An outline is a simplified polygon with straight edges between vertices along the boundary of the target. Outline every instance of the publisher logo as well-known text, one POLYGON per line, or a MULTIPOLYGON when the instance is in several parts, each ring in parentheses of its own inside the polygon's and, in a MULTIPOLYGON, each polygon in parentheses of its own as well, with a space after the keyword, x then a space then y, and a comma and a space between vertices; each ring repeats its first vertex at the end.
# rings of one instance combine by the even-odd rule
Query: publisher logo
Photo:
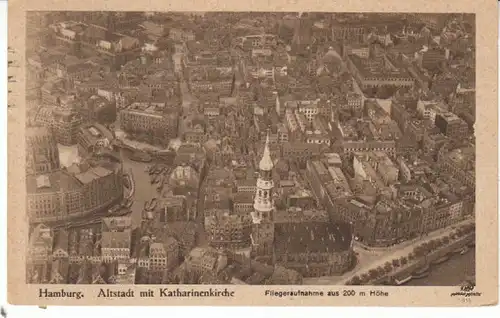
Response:
POLYGON ((460 291, 451 293, 450 297, 458 297, 462 299, 462 301, 466 303, 471 302, 471 298, 481 296, 482 293, 480 292, 475 291, 475 285, 472 283, 466 283, 460 286, 460 291))

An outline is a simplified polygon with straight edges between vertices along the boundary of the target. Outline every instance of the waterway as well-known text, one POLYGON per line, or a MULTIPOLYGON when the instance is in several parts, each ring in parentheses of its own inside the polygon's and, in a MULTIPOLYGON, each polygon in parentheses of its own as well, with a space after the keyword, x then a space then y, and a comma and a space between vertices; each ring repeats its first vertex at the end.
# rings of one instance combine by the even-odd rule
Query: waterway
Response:
POLYGON ((405 286, 456 286, 463 282, 467 277, 475 274, 475 249, 470 249, 465 255, 454 255, 447 261, 441 264, 433 266, 428 276, 421 279, 414 279, 408 282, 405 286))

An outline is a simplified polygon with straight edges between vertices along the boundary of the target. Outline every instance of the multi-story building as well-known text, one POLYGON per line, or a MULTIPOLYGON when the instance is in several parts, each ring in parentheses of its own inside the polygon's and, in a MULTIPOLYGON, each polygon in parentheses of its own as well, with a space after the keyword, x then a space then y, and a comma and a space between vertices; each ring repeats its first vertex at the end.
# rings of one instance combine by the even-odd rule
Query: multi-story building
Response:
POLYGON ((60 165, 59 160, 59 154, 56 141, 50 130, 46 127, 28 127, 26 130, 26 174, 43 174, 50 173, 55 170, 59 169, 60 165))
POLYGON ((78 146, 78 151, 80 156, 84 157, 100 150, 101 149, 110 147, 114 139, 113 133, 103 125, 96 123, 94 124, 87 124, 80 127, 76 137, 76 139, 78 146))
POLYGON ((223 96, 228 96, 231 92, 233 88, 234 74, 232 67, 215 67, 198 66, 189 68, 188 80, 191 91, 194 95, 202 95, 208 93, 216 93, 223 96))
POLYGON ((346 99, 348 108, 354 112, 355 114, 359 114, 362 113, 363 107, 363 97, 362 95, 355 92, 348 92, 346 95, 346 99))
POLYGON ((366 39, 369 30, 365 26, 361 25, 343 24, 337 24, 332 26, 332 40, 337 41, 343 41, 346 43, 363 43, 366 39))
POLYGON ((182 195, 169 195, 157 201, 156 206, 156 218, 158 226, 161 227, 168 223, 181 222, 185 221, 189 221, 190 217, 188 212, 187 201, 186 197, 182 195))
POLYGON ((63 46, 68 48, 72 51, 77 53, 80 49, 80 42, 83 35, 87 26, 85 24, 72 21, 68 21, 66 22, 62 22, 53 26, 55 33, 55 41, 58 46, 63 46))
POLYGON ((445 199, 439 198, 432 198, 427 200, 423 207, 422 228, 422 232, 426 233, 431 232, 436 230, 447 226, 451 224, 452 218, 452 214, 450 208, 453 204, 445 199))
POLYGON ((52 253, 54 238, 54 234, 51 229, 43 224, 38 224, 33 230, 29 238, 29 242, 27 258, 27 281, 31 283, 48 283, 51 278, 51 272, 49 264, 52 262, 52 253))
POLYGON ((255 180, 253 179, 242 179, 236 181, 236 186, 237 192, 241 193, 242 192, 247 192, 253 194, 255 194, 256 190, 255 180))
POLYGON ((182 128, 182 138, 188 143, 201 143, 201 144, 205 142, 207 138, 206 130, 207 124, 204 116, 189 116, 179 124, 181 130, 182 128))
POLYGON ((423 150, 426 155, 430 156, 436 160, 437 155, 442 146, 449 142, 449 138, 442 134, 438 128, 433 129, 425 129, 422 144, 423 150))
POLYGON ((424 213, 421 204, 414 204, 382 199, 375 203, 364 224, 365 226, 363 231, 359 233, 359 240, 368 245, 373 246, 389 246, 396 243, 413 238, 421 234, 422 224, 422 218, 424 213))
POLYGON ((414 85, 414 80, 411 76, 405 69, 401 69, 393 65, 386 56, 379 57, 374 59, 363 59, 355 55, 349 55, 347 61, 347 65, 353 76, 357 81, 361 89, 366 89, 382 87, 407 87, 412 88, 414 85))
POLYGON ((169 140, 176 137, 178 125, 178 114, 176 110, 163 107, 146 103, 134 103, 119 112, 119 120, 121 129, 134 138, 142 136, 147 140, 155 144, 168 143, 169 140))
POLYGON ((102 225, 101 248, 102 260, 105 262, 112 262, 118 260, 124 261, 129 259, 131 254, 130 252, 131 246, 131 236, 132 232, 131 227, 131 220, 130 216, 122 216, 120 217, 109 217, 103 218, 102 225))
POLYGON ((190 30, 175 28, 173 28, 169 30, 169 36, 172 40, 182 42, 194 41, 196 37, 194 33, 190 30))
POLYGON ((316 143, 296 142, 285 142, 282 147, 282 157, 290 161, 295 161, 302 165, 304 165, 309 160, 321 154, 321 145, 316 143))
POLYGON ((436 115, 439 113, 446 112, 449 106, 441 102, 430 101, 418 100, 417 105, 417 112, 422 119, 427 120, 428 120, 434 123, 436 119, 436 115))
MULTIPOLYGON (((198 191, 200 184, 200 175, 193 167, 186 164, 181 165, 173 169, 168 179, 168 183, 171 187, 175 194, 190 195, 190 194, 194 195, 198 191)), ((194 217, 196 216, 188 216, 188 220, 194 217)))
POLYGON ((79 164, 74 164, 66 169, 54 171, 47 174, 27 176, 27 211, 31 223, 60 221, 97 213, 122 200, 123 196, 123 186, 122 167, 115 157, 105 156, 94 160, 94 167, 86 162, 79 164))
POLYGON ((68 146, 73 145, 76 143, 78 131, 80 126, 83 122, 83 118, 79 113, 72 109, 64 108, 63 107, 52 110, 53 119, 51 128, 58 143, 68 146))
POLYGON ((305 277, 316 277, 323 276, 340 275, 348 270, 352 264, 353 255, 352 242, 352 233, 350 225, 342 223, 316 222, 305 222, 303 223, 290 223, 276 224, 275 237, 276 244, 275 249, 275 255, 277 264, 297 271, 305 277))
POLYGON ((57 24, 53 26, 56 41, 59 45, 63 45, 67 47, 77 54, 98 54, 106 57, 114 69, 124 64, 128 61, 135 58, 140 53, 141 49, 138 39, 125 35, 114 32, 113 28, 100 26, 98 25, 81 23, 70 21, 65 21, 57 24))
POLYGON ((408 124, 412 118, 412 116, 411 112, 407 110, 406 106, 403 103, 393 102, 391 106, 391 119, 396 122, 398 126, 402 132, 405 132, 408 124))
POLYGON ((256 35, 249 35, 236 38, 233 42, 233 45, 241 48, 250 50, 255 49, 259 49, 272 48, 276 46, 278 39, 276 35, 270 34, 260 34, 256 35))
POLYGON ((138 39, 130 36, 117 33, 113 33, 110 29, 95 25, 90 24, 86 29, 84 33, 81 37, 81 51, 93 54, 98 54, 109 60, 112 69, 116 69, 127 62, 137 58, 141 52, 141 47, 138 39))
MULTIPOLYGON (((209 248, 197 247, 192 249, 186 257, 184 263, 178 268, 183 268, 195 275, 200 276, 204 273, 211 273, 216 274, 226 267, 228 263, 228 257, 222 251, 218 251, 213 248, 209 248)), ((178 278, 182 281, 184 280, 181 277, 178 278)))
POLYGON ((370 54, 370 46, 365 44, 356 43, 352 43, 352 44, 343 45, 342 48, 342 55, 344 58, 351 54, 357 55, 361 58, 369 58, 370 54))
POLYGON ((449 173, 455 178, 464 184, 471 188, 475 188, 475 151, 473 147, 464 147, 451 150, 444 153, 438 160, 439 165, 443 172, 449 173))
POLYGON ((306 169, 306 176, 310 186, 317 200, 318 200, 328 209, 334 209, 334 200, 338 198, 345 197, 352 195, 350 187, 344 174, 340 168, 332 166, 328 167, 322 162, 318 160, 312 160, 307 162, 306 169))
POLYGON ((450 52, 445 49, 436 48, 434 49, 430 49, 426 51, 421 53, 422 57, 421 58, 421 66, 426 69, 429 70, 434 71, 442 67, 442 63, 446 60, 450 52))
MULTIPOLYGON (((398 179, 399 173, 399 169, 386 153, 382 152, 372 152, 364 154, 364 158, 373 168, 377 173, 380 178, 384 183, 386 185, 394 184, 398 179)), ((358 157, 355 155, 355 163, 358 157)))
POLYGON ((45 264, 51 259, 53 250, 54 238, 54 233, 50 228, 43 224, 38 224, 33 230, 30 236, 29 245, 28 262, 35 263, 45 264))
MULTIPOLYGON (((385 185, 383 182, 379 173, 378 174, 375 167, 378 163, 370 157, 370 153, 356 153, 353 157, 353 168, 355 176, 359 177, 360 179, 369 181, 376 189, 382 189, 385 185)), ((397 178, 397 174, 396 172, 395 178, 397 178)))
POLYGON ((399 163, 400 179, 404 182, 409 182, 412 180, 418 179, 423 176, 425 176, 426 171, 429 171, 430 169, 429 165, 425 161, 419 160, 410 160, 406 158, 402 157, 398 157, 397 159, 398 165, 399 163))
POLYGON ((214 215, 205 217, 205 229, 208 234, 208 238, 211 246, 215 248, 223 248, 237 252, 244 249, 249 249, 251 241, 250 236, 252 232, 252 219, 249 214, 232 214, 227 211, 222 210, 214 215))
POLYGON ((170 270, 174 268, 178 264, 179 256, 179 245, 176 239, 172 237, 168 237, 164 242, 152 242, 149 247, 149 269, 155 271, 161 271, 170 270))
POLYGON ((394 155, 396 152, 396 143, 394 140, 380 141, 375 140, 371 141, 346 140, 337 143, 333 143, 334 148, 338 148, 337 151, 345 153, 367 152, 374 151, 379 151, 384 152, 390 155, 394 155))
POLYGON ((453 139, 461 139, 468 135, 468 126, 466 122, 462 119, 456 115, 450 112, 438 114, 436 116, 435 123, 436 127, 438 127, 443 134, 453 139))

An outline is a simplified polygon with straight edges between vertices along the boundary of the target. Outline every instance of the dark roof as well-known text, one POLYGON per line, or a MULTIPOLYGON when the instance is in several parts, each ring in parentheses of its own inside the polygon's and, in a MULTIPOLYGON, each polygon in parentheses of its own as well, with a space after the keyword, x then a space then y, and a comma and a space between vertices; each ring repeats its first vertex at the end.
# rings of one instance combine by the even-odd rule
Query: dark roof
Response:
POLYGON ((250 192, 239 192, 235 194, 233 200, 235 204, 253 203, 254 198, 254 194, 250 192))
POLYGON ((288 223, 275 225, 275 245, 278 254, 297 253, 329 253, 345 251, 350 248, 352 237, 352 233, 349 225, 344 223, 339 223, 335 224, 320 222, 309 222, 305 223, 288 223))
POLYGON ((54 244, 54 250, 60 248, 67 252, 69 244, 69 236, 67 231, 63 229, 57 233, 54 244))

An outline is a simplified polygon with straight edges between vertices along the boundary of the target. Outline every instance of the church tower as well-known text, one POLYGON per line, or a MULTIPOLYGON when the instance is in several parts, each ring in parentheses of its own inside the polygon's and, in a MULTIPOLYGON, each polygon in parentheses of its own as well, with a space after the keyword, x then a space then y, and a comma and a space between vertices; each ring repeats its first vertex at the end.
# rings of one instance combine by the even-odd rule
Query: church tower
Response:
POLYGON ((273 220, 274 206, 273 195, 274 183, 272 177, 272 173, 274 165, 270 154, 269 145, 269 133, 266 138, 266 141, 262 158, 259 164, 259 175, 256 186, 256 192, 254 200, 254 210, 251 214, 253 223, 252 236, 251 234, 252 244, 252 250, 255 256, 260 256, 271 255, 273 250, 274 232, 274 225, 273 220))

